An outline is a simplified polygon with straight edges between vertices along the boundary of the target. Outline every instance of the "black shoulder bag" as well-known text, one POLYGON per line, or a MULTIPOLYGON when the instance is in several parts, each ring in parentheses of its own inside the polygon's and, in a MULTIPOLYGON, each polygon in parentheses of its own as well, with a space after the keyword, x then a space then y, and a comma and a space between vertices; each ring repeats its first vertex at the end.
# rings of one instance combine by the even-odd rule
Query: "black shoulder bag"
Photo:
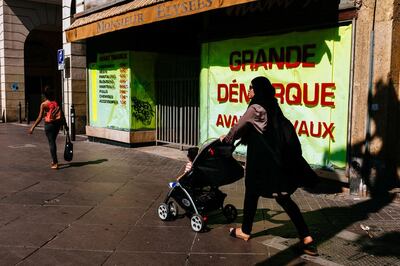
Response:
POLYGON ((68 161, 72 161, 73 157, 73 143, 72 143, 70 138, 68 125, 67 125, 64 113, 61 109, 62 113, 62 117, 63 123, 65 127, 66 133, 66 139, 64 151, 64 160, 70 162, 68 161))
POLYGON ((72 161, 73 157, 73 144, 70 139, 69 131, 67 130, 66 129, 67 134, 66 135, 66 139, 64 153, 64 160, 70 162, 68 161, 72 161))

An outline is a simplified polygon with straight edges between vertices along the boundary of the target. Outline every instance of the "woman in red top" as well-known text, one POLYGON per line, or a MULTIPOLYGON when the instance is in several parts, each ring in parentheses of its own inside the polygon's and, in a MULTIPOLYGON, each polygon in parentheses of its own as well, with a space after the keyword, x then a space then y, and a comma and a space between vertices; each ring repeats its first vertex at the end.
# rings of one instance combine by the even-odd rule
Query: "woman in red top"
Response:
POLYGON ((32 134, 35 128, 41 121, 44 115, 45 117, 45 125, 44 127, 46 136, 48 140, 52 159, 51 168, 54 169, 58 169, 57 148, 56 143, 56 139, 58 135, 60 128, 64 121, 61 110, 58 104, 55 100, 54 95, 49 86, 46 86, 43 92, 45 99, 40 106, 40 111, 38 116, 35 122, 29 130, 29 134, 32 134))

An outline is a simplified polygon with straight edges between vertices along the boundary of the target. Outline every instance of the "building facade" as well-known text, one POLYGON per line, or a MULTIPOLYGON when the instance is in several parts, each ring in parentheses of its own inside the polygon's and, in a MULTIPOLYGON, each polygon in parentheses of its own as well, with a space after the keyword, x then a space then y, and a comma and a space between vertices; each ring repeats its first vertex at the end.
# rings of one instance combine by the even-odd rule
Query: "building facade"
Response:
POLYGON ((52 87, 58 99, 61 100, 62 89, 61 86, 61 76, 57 68, 57 49, 62 49, 62 14, 61 1, 41 1, 39 0, 33 1, 3 0, 1 4, 0 16, 1 20, 0 49, 0 78, 0 101, 1 117, 3 122, 9 122, 28 119, 35 120, 38 113, 41 100, 41 90, 43 86, 48 85, 52 87))
POLYGON ((75 106, 77 131, 93 137, 126 143, 157 141, 185 146, 196 145, 227 132, 244 111, 248 100, 246 92, 249 81, 257 75, 267 75, 274 84, 284 112, 294 124, 302 143, 304 156, 318 171, 320 175, 346 182, 355 180, 357 188, 364 183, 371 185, 381 180, 389 187, 397 186, 399 181, 400 144, 396 137, 399 132, 399 75, 400 71, 399 40, 399 0, 338 1, 278 1, 270 0, 248 1, 181 1, 69 1, 63 0, 63 46, 69 63, 63 81, 65 109, 75 106), (361 181, 357 178, 359 169, 369 179, 361 181))

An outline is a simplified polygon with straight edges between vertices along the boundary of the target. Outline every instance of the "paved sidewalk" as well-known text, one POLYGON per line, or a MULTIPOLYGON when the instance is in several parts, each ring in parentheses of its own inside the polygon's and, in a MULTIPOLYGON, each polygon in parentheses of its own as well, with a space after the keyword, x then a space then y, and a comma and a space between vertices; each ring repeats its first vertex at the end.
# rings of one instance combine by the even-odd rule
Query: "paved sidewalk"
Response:
MULTIPOLYGON (((209 231, 201 233, 192 232, 188 218, 181 217, 174 221, 162 222, 155 211, 168 192, 167 182, 174 180, 184 164, 185 154, 181 151, 163 147, 126 148, 91 142, 79 136, 74 143, 74 160, 70 164, 62 161, 62 150, 65 138, 61 133, 58 143, 61 170, 50 170, 50 156, 46 139, 43 130, 39 127, 32 136, 27 134, 27 126, 14 124, 0 124, 0 265, 256 265, 400 265, 400 204, 390 199, 373 200, 353 198, 340 192, 333 183, 323 182, 313 191, 298 190, 294 195, 318 243, 320 256, 316 258, 298 254, 294 247, 297 242, 295 229, 284 212, 273 200, 267 199, 260 200, 252 238, 248 243, 228 237, 228 228, 237 224, 226 224, 224 217, 219 212, 209 217, 209 231)), ((233 184, 222 188, 228 195, 225 203, 233 203, 240 210, 236 223, 240 224, 243 197, 243 179, 233 184)))

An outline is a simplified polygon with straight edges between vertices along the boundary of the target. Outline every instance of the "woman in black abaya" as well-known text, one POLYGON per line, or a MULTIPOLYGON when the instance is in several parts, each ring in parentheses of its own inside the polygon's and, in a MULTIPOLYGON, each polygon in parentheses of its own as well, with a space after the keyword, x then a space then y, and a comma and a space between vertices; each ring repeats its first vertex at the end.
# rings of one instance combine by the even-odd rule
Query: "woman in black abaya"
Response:
POLYGON ((260 196, 270 198, 274 198, 277 202, 286 212, 294 224, 298 232, 300 240, 300 245, 303 252, 310 255, 318 255, 317 249, 311 236, 309 230, 299 209, 295 202, 291 199, 290 195, 296 190, 297 186, 296 182, 284 171, 283 162, 283 148, 284 143, 282 130, 280 122, 285 118, 281 110, 275 97, 275 89, 266 77, 259 76, 252 80, 249 90, 249 97, 251 100, 247 109, 236 125, 232 128, 226 136, 221 136, 221 140, 227 143, 232 143, 238 139, 242 139, 243 143, 247 144, 247 151, 245 185, 245 194, 243 216, 243 222, 241 228, 230 228, 230 235, 247 241, 250 239, 254 217, 257 209, 258 200, 260 196))

